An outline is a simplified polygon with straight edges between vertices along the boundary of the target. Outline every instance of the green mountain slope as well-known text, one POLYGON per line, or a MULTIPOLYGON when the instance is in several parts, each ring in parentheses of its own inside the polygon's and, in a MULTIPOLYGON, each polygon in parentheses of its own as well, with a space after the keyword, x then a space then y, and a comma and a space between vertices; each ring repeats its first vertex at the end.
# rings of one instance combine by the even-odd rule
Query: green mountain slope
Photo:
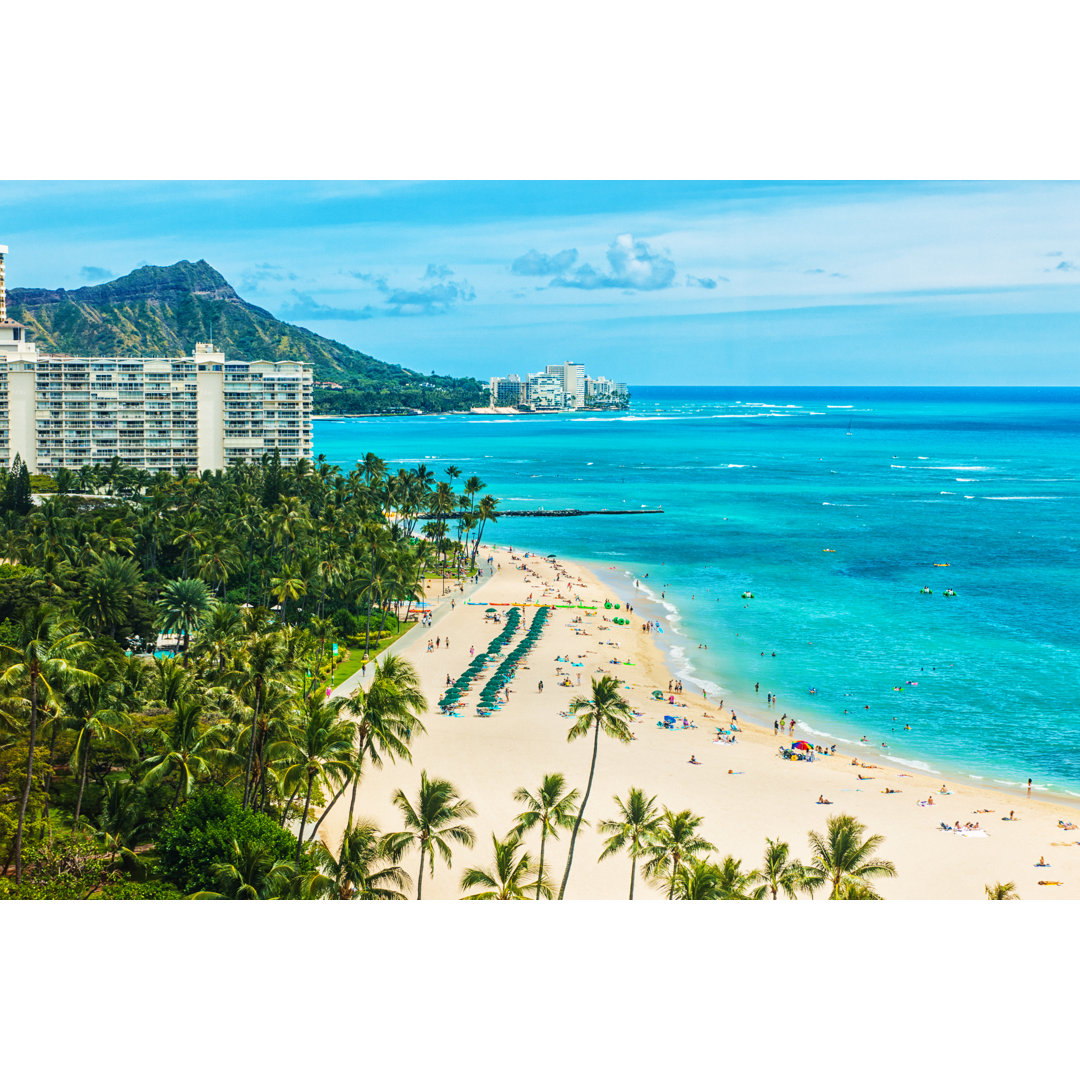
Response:
POLYGON ((407 409, 442 411, 486 403, 487 394, 478 380, 419 374, 396 365, 391 365, 305 329, 278 320, 267 311, 242 299, 222 275, 204 260, 194 263, 185 260, 166 267, 145 266, 111 282, 72 290, 23 288, 8 290, 8 316, 26 325, 41 351, 86 356, 190 356, 196 341, 212 341, 231 359, 274 361, 297 358, 313 365, 315 379, 342 383, 345 391, 315 391, 315 412, 389 412, 407 409))

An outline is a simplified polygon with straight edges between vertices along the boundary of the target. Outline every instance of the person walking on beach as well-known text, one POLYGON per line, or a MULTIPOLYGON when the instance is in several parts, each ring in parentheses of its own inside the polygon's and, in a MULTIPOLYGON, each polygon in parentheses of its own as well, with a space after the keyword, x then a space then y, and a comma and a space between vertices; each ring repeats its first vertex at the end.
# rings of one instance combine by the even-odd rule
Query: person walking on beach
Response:
POLYGON ((1029 798, 1031 794, 1032 783, 1032 779, 1030 777, 1027 782, 1027 794, 1029 798))
POLYGON ((789 733, 794 734, 795 727, 797 722, 793 719, 789 721, 789 733))
POLYGON ((779 722, 776 720, 774 720, 774 736, 778 735, 779 729, 779 722))
POLYGON ((543 688, 543 683, 541 679, 538 683, 538 692, 542 694, 543 688))

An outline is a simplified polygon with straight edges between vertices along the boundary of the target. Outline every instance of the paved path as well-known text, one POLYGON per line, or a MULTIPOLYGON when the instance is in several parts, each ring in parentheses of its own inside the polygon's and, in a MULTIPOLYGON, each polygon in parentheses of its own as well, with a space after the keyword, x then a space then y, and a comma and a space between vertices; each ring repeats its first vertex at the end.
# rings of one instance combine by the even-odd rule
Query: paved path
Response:
MULTIPOLYGON (((378 655, 399 655, 416 641, 438 626, 452 609, 450 602, 462 603, 487 582, 491 580, 490 574, 485 570, 478 582, 472 580, 466 584, 463 592, 456 591, 451 586, 451 591, 446 595, 430 601, 432 615, 431 626, 425 627, 420 621, 378 655)), ((367 689, 374 675, 374 664, 369 662, 366 675, 362 667, 332 690, 331 696, 351 696, 356 689, 362 686, 367 689)))

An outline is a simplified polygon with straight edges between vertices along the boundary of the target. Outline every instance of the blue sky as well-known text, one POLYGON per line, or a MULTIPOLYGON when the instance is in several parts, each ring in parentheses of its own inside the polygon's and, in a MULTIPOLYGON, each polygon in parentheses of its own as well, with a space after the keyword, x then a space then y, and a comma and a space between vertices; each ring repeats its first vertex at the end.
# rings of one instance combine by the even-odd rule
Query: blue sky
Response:
POLYGON ((206 258, 248 299, 279 316, 394 363, 425 371, 478 376, 526 372, 563 359, 583 360, 591 372, 639 384, 1076 384, 1080 335, 1080 185, 1070 183, 520 182, 0 182, 0 242, 9 244, 8 285, 73 288, 119 276, 142 264, 206 258))

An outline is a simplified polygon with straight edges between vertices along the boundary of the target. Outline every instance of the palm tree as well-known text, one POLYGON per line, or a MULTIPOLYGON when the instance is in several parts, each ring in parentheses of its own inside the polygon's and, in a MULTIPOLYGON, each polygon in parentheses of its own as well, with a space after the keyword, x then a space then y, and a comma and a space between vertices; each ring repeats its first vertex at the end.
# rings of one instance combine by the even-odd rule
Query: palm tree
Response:
POLYGON ((806 869, 806 880, 809 890, 828 885, 831 899, 840 899, 850 883, 862 884, 869 895, 861 898, 878 898, 869 883, 873 878, 897 876, 894 863, 871 857, 885 839, 877 833, 863 840, 866 827, 850 815, 840 814, 828 817, 824 837, 813 830, 809 834, 812 858, 806 869))
POLYGON ((477 815, 474 807, 467 800, 461 799, 457 790, 450 781, 439 778, 429 779, 425 769, 421 774, 419 793, 415 808, 400 788, 395 792, 393 800, 403 814, 407 829, 387 836, 388 849, 397 857, 418 846, 421 855, 417 883, 417 899, 421 900, 421 895, 425 857, 430 860, 429 874, 433 877, 435 852, 440 853, 448 868, 453 864, 448 841, 454 841, 470 848, 475 844, 475 834, 469 826, 462 824, 462 820, 477 815))
POLYGON ((261 752, 265 741, 266 721, 263 711, 268 692, 280 686, 284 674, 285 664, 283 643, 279 634, 271 632, 255 635, 243 649, 240 662, 231 681, 241 695, 250 697, 252 710, 251 725, 248 737, 248 752, 245 773, 243 807, 247 809, 252 793, 253 769, 257 747, 259 751, 260 771, 262 763, 261 752))
POLYGON ((181 795, 189 797, 198 778, 209 776, 220 741, 220 730, 213 727, 202 728, 204 705, 193 696, 183 696, 176 702, 174 720, 168 729, 160 728, 151 729, 150 734, 156 737, 162 745, 161 751, 147 758, 145 764, 150 767, 143 780, 143 786, 150 788, 173 773, 179 774, 171 806, 177 806, 181 795))
POLYGON ((598 826, 600 832, 611 835, 600 856, 600 861, 626 848, 632 859, 629 895, 629 900, 633 900, 637 860, 644 853, 661 816, 655 805, 655 798, 646 796, 643 790, 631 786, 625 803, 617 796, 613 797, 619 809, 619 818, 601 821, 598 826))
POLYGON ((365 762, 381 768, 383 754, 393 763, 399 756, 411 762, 410 742, 414 732, 427 733, 418 715, 427 709, 427 700, 420 691, 418 671, 410 662, 397 655, 386 655, 381 665, 376 661, 372 682, 366 691, 358 687, 351 697, 351 709, 358 715, 357 760, 350 803, 349 828, 352 821, 358 787, 365 762))
POLYGON ((336 858, 321 840, 309 845, 308 852, 315 864, 315 869, 300 875, 297 881, 298 894, 305 899, 366 900, 402 900, 407 898, 401 890, 411 886, 411 879, 404 869, 396 864, 374 822, 361 820, 345 832, 336 858))
POLYGON ((705 859, 691 858, 679 865, 672 878, 672 891, 670 895, 671 899, 697 901, 722 899, 720 884, 721 869, 714 863, 705 859))
POLYGON ((289 754, 293 761, 282 778, 285 786, 298 788, 306 782, 304 807, 299 828, 296 852, 296 862, 298 868, 313 788, 317 779, 321 784, 349 778, 354 769, 353 750, 355 727, 354 722, 341 720, 338 715, 345 704, 344 698, 330 699, 307 698, 301 706, 302 724, 290 728, 288 743, 289 754))
POLYGON ((647 861, 644 868, 646 879, 666 879, 669 883, 668 899, 673 897, 680 864, 707 852, 716 851, 715 847, 696 832, 702 818, 688 809, 676 813, 665 807, 647 843, 646 850, 647 861))
POLYGON ((718 869, 717 888, 719 899, 730 900, 747 900, 754 899, 752 892, 756 879, 755 871, 745 872, 741 871, 741 860, 727 855, 718 869))
POLYGON ((219 892, 201 891, 193 894, 192 899, 265 900, 279 897, 286 889, 293 875, 293 867, 288 863, 275 859, 272 851, 265 841, 257 838, 246 838, 242 841, 232 840, 232 857, 230 862, 217 864, 213 867, 219 892))
POLYGON ((767 838, 764 861, 761 868, 753 872, 755 886, 754 899, 762 899, 767 895, 776 900, 781 891, 790 899, 795 899, 798 891, 805 891, 804 881, 805 871, 799 860, 789 860, 789 844, 767 838))
POLYGON ((166 583, 161 592, 157 607, 159 618, 164 632, 178 631, 183 637, 182 652, 186 653, 192 633, 213 607, 214 601, 205 582, 198 578, 190 579, 184 578, 166 583))
POLYGON ((568 735, 568 742, 585 735, 592 728, 594 733, 594 742, 587 786, 571 836, 567 861, 559 893, 558 899, 563 900, 571 867, 576 840, 592 785, 595 772, 599 735, 602 729, 605 734, 622 742, 632 741, 627 719, 632 715, 631 705, 618 693, 619 683, 613 676, 605 675, 598 679, 592 678, 592 698, 577 696, 570 701, 569 709, 577 718, 568 735))
POLYGON ((514 800, 527 808, 517 816, 514 832, 519 838, 539 824, 540 828, 540 849, 536 887, 536 899, 540 898, 542 881, 544 874, 545 843, 548 836, 558 840, 558 828, 566 828, 573 824, 578 794, 577 788, 566 792, 566 781, 562 774, 545 774, 536 793, 532 793, 522 786, 513 793, 514 800))
POLYGON ((81 657, 90 645, 75 623, 48 606, 39 606, 29 610, 17 628, 18 645, 2 645, 14 658, 0 676, 0 687, 10 688, 28 704, 28 740, 26 774, 20 801, 14 847, 16 868, 16 884, 22 883, 22 853, 25 818, 32 784, 34 755, 42 708, 63 688, 98 681, 98 676, 81 666, 81 657))
POLYGON ((75 744, 71 753, 70 766, 79 777, 74 819, 75 826, 79 825, 90 760, 92 743, 95 738, 100 742, 119 744, 134 757, 135 749, 124 729, 128 727, 131 718, 119 707, 122 684, 118 681, 116 669, 107 660, 98 667, 99 681, 77 684, 70 687, 65 695, 67 712, 70 718, 68 727, 76 732, 75 744))
POLYGON ((502 842, 492 833, 495 862, 491 870, 476 867, 468 869, 463 875, 461 881, 462 890, 480 888, 484 890, 462 898, 472 900, 517 900, 528 899, 527 891, 532 892, 535 883, 537 899, 542 893, 549 898, 553 895, 551 885, 534 865, 529 851, 520 851, 523 842, 518 832, 512 831, 502 842), (536 876, 535 881, 527 880, 534 872, 536 876))
POLYGON ((992 885, 986 884, 985 889, 986 897, 991 900, 1007 900, 1020 899, 1019 895, 1016 890, 1015 882, 1010 881, 1003 883, 999 881, 992 885))

